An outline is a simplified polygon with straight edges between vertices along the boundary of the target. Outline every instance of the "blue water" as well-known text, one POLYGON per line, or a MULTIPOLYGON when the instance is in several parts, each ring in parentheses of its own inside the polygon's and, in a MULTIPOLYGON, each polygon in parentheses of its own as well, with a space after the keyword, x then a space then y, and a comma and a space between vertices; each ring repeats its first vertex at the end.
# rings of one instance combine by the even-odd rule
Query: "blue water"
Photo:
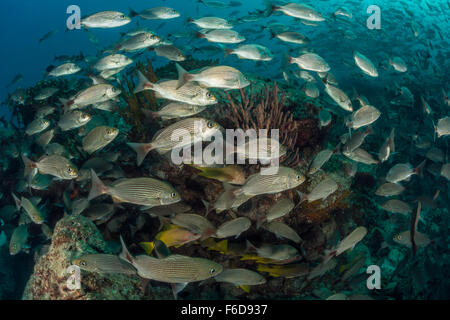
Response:
MULTIPOLYGON (((359 40, 346 40, 336 36, 336 30, 347 25, 338 22, 330 26, 316 28, 305 26, 289 17, 275 17, 279 21, 293 25, 296 31, 305 32, 312 40, 314 49, 333 65, 334 74, 344 77, 349 74, 341 63, 343 59, 351 59, 351 52, 358 48, 370 54, 375 61, 392 52, 402 56, 414 55, 413 49, 423 49, 430 34, 435 35, 436 29, 432 23, 439 27, 448 45, 449 29, 449 10, 447 0, 427 1, 436 9, 444 8, 445 12, 430 9, 425 5, 425 1, 385 1, 366 0, 362 1, 303 1, 312 5, 324 15, 328 17, 340 6, 348 7, 352 12, 357 22, 356 28, 349 28, 362 36, 359 40), (363 27, 369 15, 365 12, 369 5, 377 5, 381 8, 383 36, 376 40, 372 39, 366 40, 364 34, 381 34, 378 30, 369 31, 363 27), (414 13, 414 21, 421 25, 420 37, 411 41, 412 33, 409 27, 412 18, 403 10, 404 6, 414 13), (404 15, 395 15, 394 9, 400 10, 404 15)), ((129 0, 94 1, 80 0, 75 2, 65 1, 43 0, 38 2, 27 0, 19 1, 5 0, 0 3, 2 15, 0 26, 2 31, 0 37, 3 48, 0 53, 0 69, 2 73, 0 80, 0 88, 5 88, 15 75, 21 73, 24 77, 23 81, 15 86, 28 87, 42 78, 46 68, 51 64, 54 56, 63 54, 74 55, 81 51, 86 55, 96 54, 95 46, 89 42, 87 35, 83 31, 65 32, 67 15, 66 10, 69 5, 76 4, 81 8, 82 16, 91 14, 108 8, 127 13, 129 7, 139 11, 145 9, 151 3, 147 1, 129 0), (56 34, 39 45, 38 41, 45 33, 55 29, 59 30, 56 34)), ((262 1, 254 0, 243 1, 243 6, 235 8, 217 9, 207 7, 192 0, 184 1, 151 1, 152 6, 164 5, 173 7, 183 14, 181 18, 169 20, 161 30, 154 30, 159 34, 165 35, 171 32, 185 30, 184 20, 189 17, 212 15, 227 17, 232 11, 239 10, 243 15, 251 11, 264 8, 262 1)), ((117 33, 133 27, 137 19, 128 25, 117 29, 92 31, 100 40, 100 46, 106 46, 117 40, 117 33)), ((270 42, 267 36, 257 43, 280 49, 287 47, 275 39, 270 42)), ((251 28, 253 24, 258 26, 255 30, 259 33, 259 27, 273 17, 253 23, 246 23, 236 29, 251 28)), ((447 72, 449 68, 448 46, 442 49, 447 58, 438 62, 447 72)), ((162 21, 144 21, 140 25, 156 28, 162 21)), ((268 75, 281 77, 275 70, 267 70, 268 75)), ((5 89, 0 91, 1 102, 7 97, 5 89)), ((428 81, 432 81, 425 71, 421 76, 428 81)), ((166 63, 165 59, 159 59, 160 63, 166 63)), ((343 83, 348 79, 340 79, 343 83)))

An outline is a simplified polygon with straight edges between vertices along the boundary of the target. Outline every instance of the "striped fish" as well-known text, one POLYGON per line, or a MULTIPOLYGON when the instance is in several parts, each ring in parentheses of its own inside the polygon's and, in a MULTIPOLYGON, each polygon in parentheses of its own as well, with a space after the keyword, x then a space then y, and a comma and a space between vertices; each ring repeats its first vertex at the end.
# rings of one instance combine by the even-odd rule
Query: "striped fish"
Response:
POLYGON ((286 224, 278 221, 272 221, 262 226, 264 229, 275 234, 276 236, 288 239, 296 243, 300 243, 301 239, 297 232, 290 227, 286 224))
POLYGON ((22 207, 23 208, 33 222, 37 224, 42 224, 44 221, 44 215, 34 203, 28 199, 22 196, 20 200, 13 194, 12 195, 16 203, 17 209, 19 211, 22 207))
POLYGON ((10 255, 15 255, 19 253, 22 250, 26 243, 28 238, 29 233, 28 232, 28 228, 27 224, 22 224, 15 228, 11 237, 10 242, 9 251, 10 249, 10 255))
POLYGON ((243 194, 248 195, 273 194, 297 187, 305 181, 305 178, 302 174, 291 168, 279 166, 277 174, 264 175, 257 173, 249 177, 243 187, 237 191, 237 195, 243 194))
POLYGON ((191 82, 187 83, 181 87, 178 87, 178 80, 172 80, 156 83, 152 83, 139 71, 139 82, 134 91, 135 94, 147 90, 151 90, 156 92, 156 97, 173 101, 183 102, 188 104, 204 106, 217 104, 217 99, 209 90, 191 82))
POLYGON ((68 112, 62 115, 58 124, 62 131, 66 131, 80 127, 86 124, 91 120, 91 116, 87 113, 76 110, 74 111, 68 112))
POLYGON ((187 229, 196 234, 201 234, 203 239, 205 239, 212 235, 216 233, 216 229, 212 223, 207 219, 202 216, 195 214, 186 214, 182 213, 178 214, 173 218, 171 220, 173 224, 187 229))
POLYGON ((92 169, 91 170, 92 186, 88 198, 89 201, 103 194, 107 194, 111 196, 115 202, 122 202, 131 203, 148 207, 152 207, 162 205, 168 205, 178 202, 182 199, 179 194, 172 186, 165 182, 152 178, 147 178, 143 177, 139 178, 123 179, 117 181, 110 186, 105 186, 92 169))
POLYGON ((134 257, 128 251, 121 236, 122 249, 121 258, 131 263, 137 270, 138 275, 143 278, 169 283, 187 283, 205 280, 216 276, 221 273, 223 269, 222 265, 208 259, 191 257, 174 254, 164 258, 160 259, 145 255, 141 255, 134 257))
POLYGON ((37 144, 38 144, 43 148, 53 139, 54 135, 54 129, 51 129, 41 134, 36 140, 37 144))
POLYGON ((177 102, 171 102, 163 107, 163 108, 156 112, 151 113, 152 115, 156 115, 160 117, 164 120, 167 120, 175 118, 182 118, 194 115, 199 113, 203 111, 207 106, 200 106, 183 103, 177 102))
POLYGON ((222 129, 216 122, 201 118, 189 118, 177 122, 162 130, 156 134, 150 143, 127 143, 137 154, 137 164, 139 167, 150 150, 156 149, 161 153, 169 152, 173 147, 180 147, 180 140, 172 138, 172 135, 178 136, 183 133, 190 133, 189 143, 185 146, 188 146, 197 142, 208 139, 222 129))
POLYGON ((83 149, 90 154, 96 151, 101 149, 107 145, 111 142, 118 136, 119 130, 115 128, 104 126, 100 126, 91 130, 87 135, 82 141, 83 149))
POLYGON ((53 154, 55 155, 46 156, 42 157, 38 162, 34 162, 29 159, 24 155, 22 155, 22 159, 24 163, 25 167, 24 172, 24 176, 28 176, 34 169, 37 169, 40 174, 46 175, 46 174, 58 177, 58 178, 68 180, 74 179, 78 177, 78 171, 76 167, 67 159, 59 155, 53 154))
POLYGON ((251 221, 248 218, 244 217, 240 217, 226 222, 221 225, 217 230, 215 237, 220 238, 225 238, 235 236, 236 238, 243 232, 244 232, 249 229, 251 225, 251 221))
POLYGON ((107 254, 88 254, 82 256, 79 258, 72 261, 73 264, 78 266, 80 269, 92 272, 101 273, 109 273, 132 274, 136 274, 136 270, 131 264, 115 255, 107 254))

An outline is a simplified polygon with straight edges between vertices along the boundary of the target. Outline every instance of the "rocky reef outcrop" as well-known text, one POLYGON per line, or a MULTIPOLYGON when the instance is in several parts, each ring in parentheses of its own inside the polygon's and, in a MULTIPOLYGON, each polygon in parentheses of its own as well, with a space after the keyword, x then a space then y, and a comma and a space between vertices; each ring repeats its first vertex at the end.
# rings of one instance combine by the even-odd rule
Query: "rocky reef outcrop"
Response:
POLYGON ((68 280, 71 275, 68 271, 72 260, 84 254, 103 252, 108 252, 107 245, 99 231, 91 221, 81 216, 67 216, 59 221, 56 225, 51 244, 47 253, 41 256, 34 267, 34 271, 26 286, 23 296, 25 300, 46 299, 75 299, 80 300, 117 299, 144 299, 144 294, 140 279, 135 275, 112 274, 101 274, 81 271, 81 288, 73 290, 68 287, 68 280))

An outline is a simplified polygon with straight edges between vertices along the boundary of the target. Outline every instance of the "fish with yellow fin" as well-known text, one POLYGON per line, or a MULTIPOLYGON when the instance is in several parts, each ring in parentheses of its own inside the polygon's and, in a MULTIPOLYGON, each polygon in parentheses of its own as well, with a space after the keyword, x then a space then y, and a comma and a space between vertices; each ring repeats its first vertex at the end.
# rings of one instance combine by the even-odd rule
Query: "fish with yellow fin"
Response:
MULTIPOLYGON (((183 228, 173 225, 169 224, 166 228, 155 236, 155 240, 159 240, 163 242, 168 248, 173 246, 178 247, 190 242, 194 241, 200 238, 201 236, 200 234, 196 234, 189 231, 183 228)), ((149 255, 153 252, 154 248, 154 242, 141 242, 140 244, 147 254, 149 255)))
POLYGON ((244 170, 240 166, 232 165, 226 166, 222 168, 204 167, 193 165, 191 165, 195 168, 201 171, 199 175, 203 177, 229 183, 231 184, 242 185, 245 183, 246 179, 244 170))
POLYGON ((226 282, 231 283, 248 293, 250 292, 250 286, 263 284, 266 283, 266 279, 261 275, 251 270, 241 268, 229 269, 224 270, 218 275, 213 278, 219 282, 226 282))
POLYGON ((307 265, 302 263, 297 264, 279 265, 271 265, 257 264, 257 271, 262 272, 267 272, 270 276, 275 277, 281 277, 290 278, 299 277, 305 275, 309 273, 310 269, 307 265))
POLYGON ((227 239, 216 242, 213 238, 209 238, 202 242, 201 243, 202 246, 207 248, 209 250, 213 251, 217 251, 222 254, 234 256, 241 256, 245 254, 247 249, 246 250, 245 244, 239 243, 230 243, 227 239))

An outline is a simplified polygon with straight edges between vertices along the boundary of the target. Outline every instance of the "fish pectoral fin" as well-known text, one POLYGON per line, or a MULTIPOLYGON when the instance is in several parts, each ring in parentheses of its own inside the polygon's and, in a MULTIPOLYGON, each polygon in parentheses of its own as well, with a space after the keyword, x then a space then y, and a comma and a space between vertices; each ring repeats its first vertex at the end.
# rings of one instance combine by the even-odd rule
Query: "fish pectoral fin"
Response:
POLYGON ((241 286, 237 286, 239 287, 244 291, 247 293, 250 293, 250 286, 248 285, 239 285, 241 286))
POLYGON ((177 283, 171 284, 172 290, 174 297, 175 300, 177 300, 177 294, 183 290, 187 285, 189 283, 185 282, 183 283, 177 283))

